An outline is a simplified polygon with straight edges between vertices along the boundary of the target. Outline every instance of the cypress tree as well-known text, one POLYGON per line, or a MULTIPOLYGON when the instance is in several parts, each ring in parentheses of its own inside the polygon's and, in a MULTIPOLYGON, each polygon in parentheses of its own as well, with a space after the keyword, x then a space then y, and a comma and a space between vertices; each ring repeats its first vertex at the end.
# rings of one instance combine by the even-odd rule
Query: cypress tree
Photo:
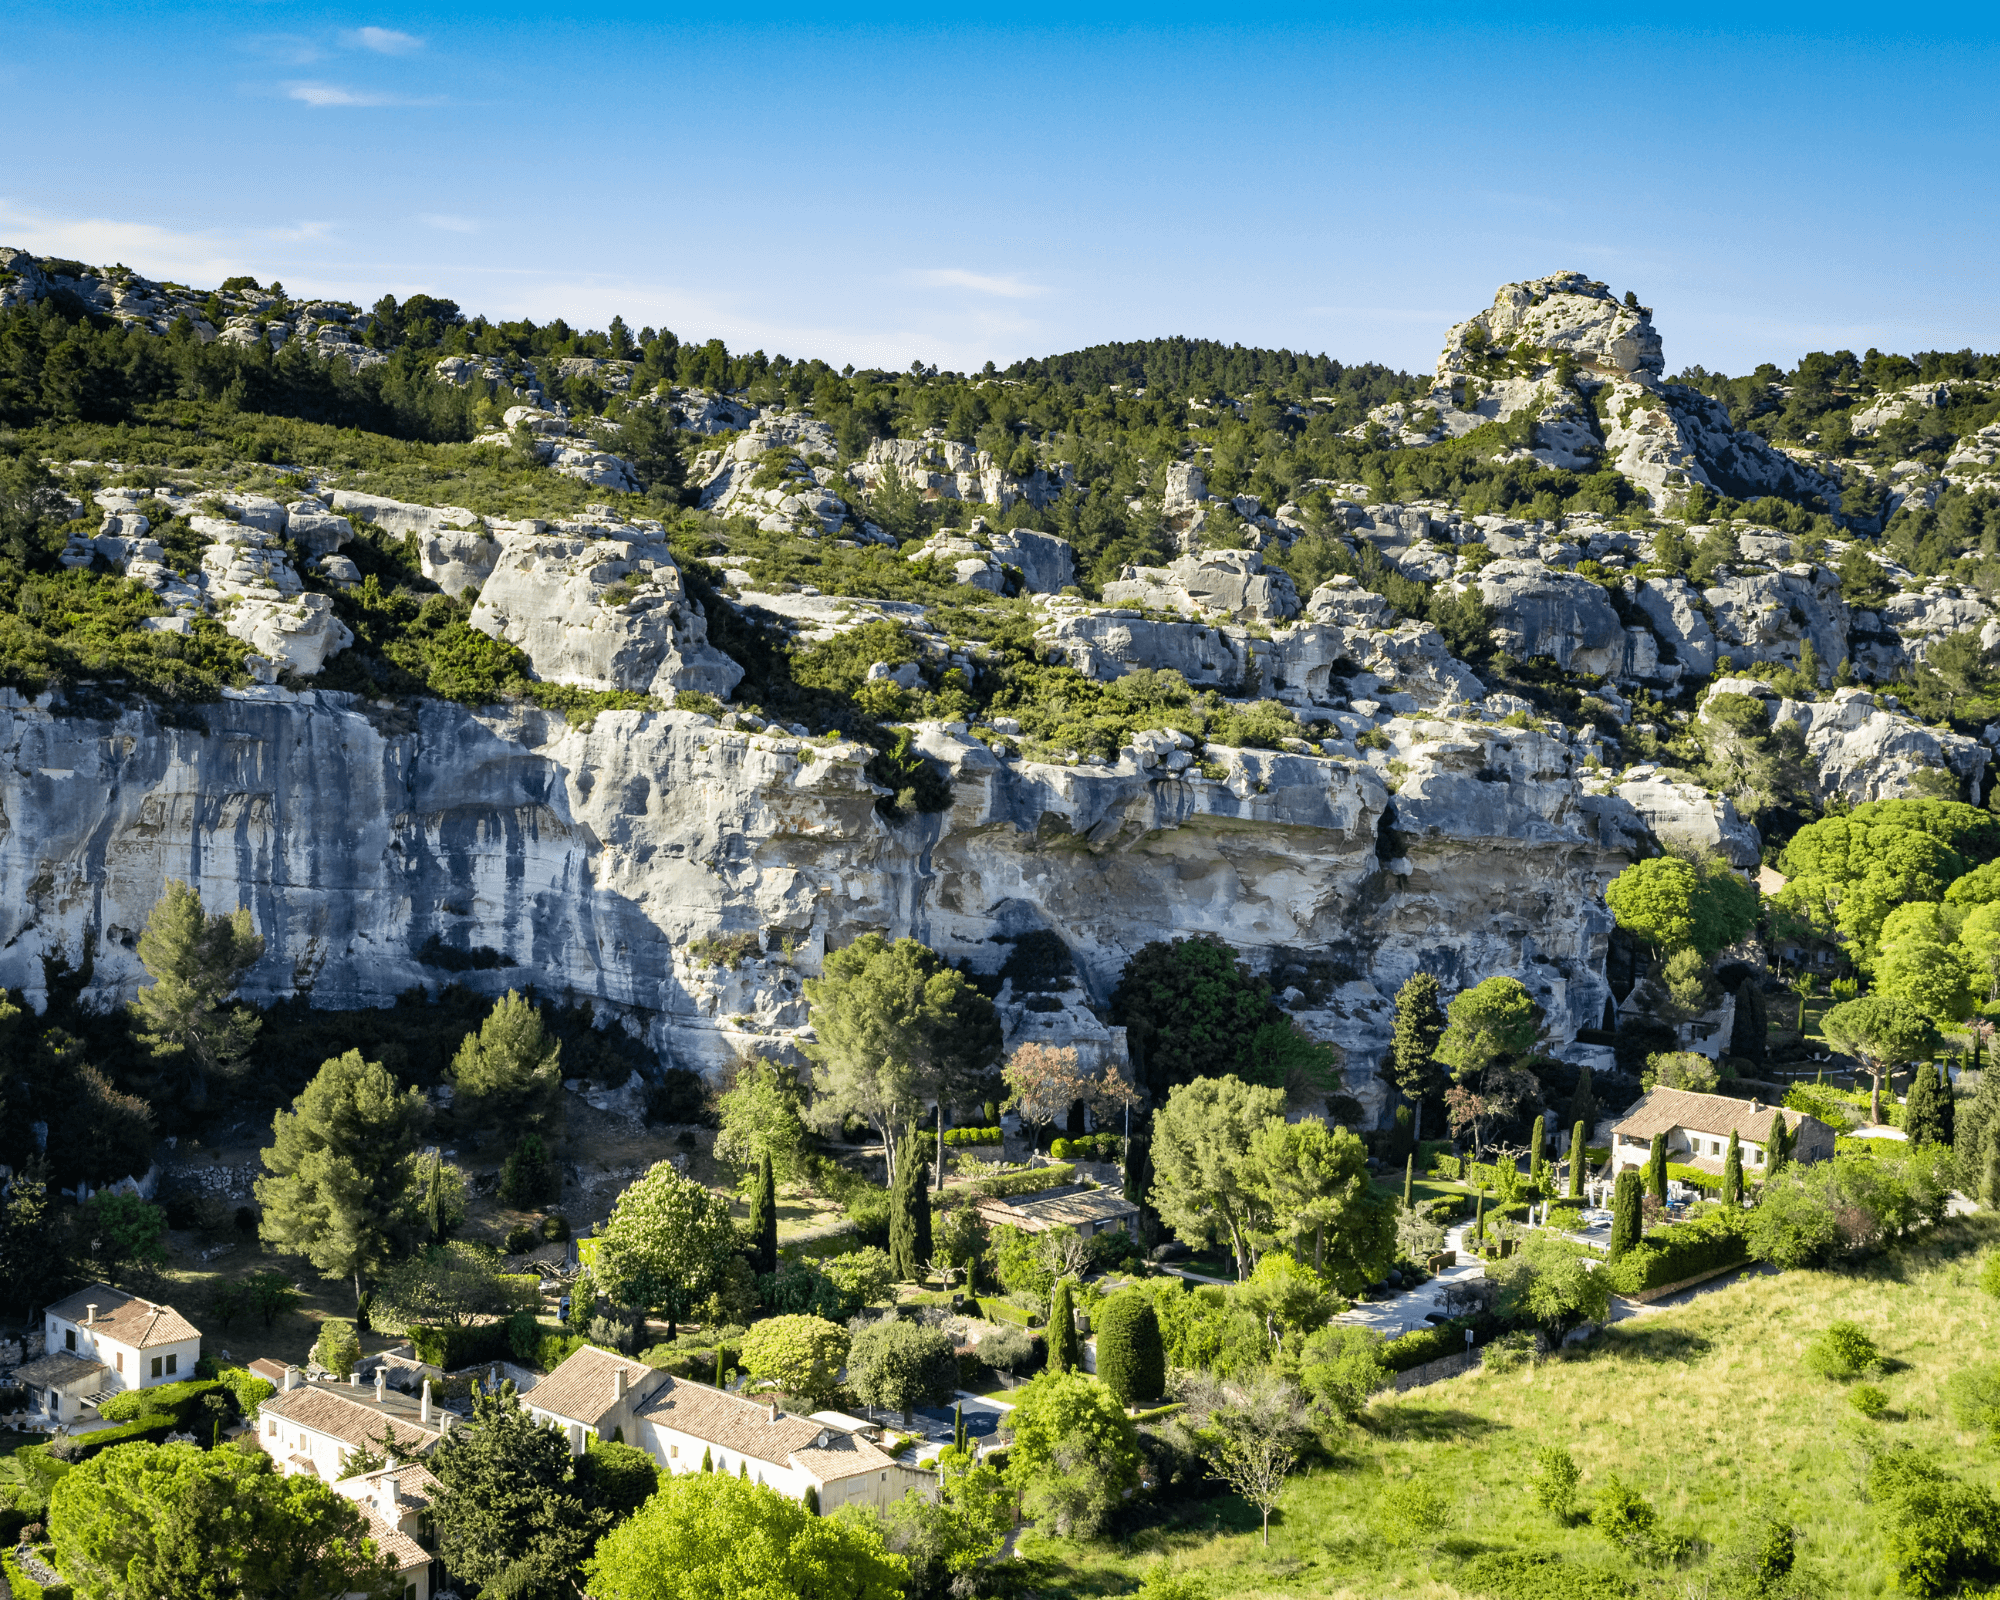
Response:
POLYGON ((1644 1175, 1646 1188, 1664 1205, 1667 1197, 1667 1156, 1665 1133, 1654 1134, 1644 1175))
POLYGON ((1482 1184, 1477 1192, 1473 1233, 1475 1239, 1482 1242, 1484 1237, 1483 1211, 1484 1199, 1484 1187, 1482 1184))
POLYGON ((1987 1210, 2000 1209, 2000 1143, 1989 1148, 1984 1164, 1980 1187, 1980 1204, 1987 1210))
POLYGON ((718 1347, 715 1358, 713 1382, 713 1386, 719 1390, 724 1387, 724 1379, 723 1356, 722 1350, 718 1347))
POLYGON ((713 1471, 712 1451, 710 1447, 705 1447, 699 1470, 704 1473, 713 1471))
POLYGON ((1406 1170, 1403 1197, 1403 1204, 1406 1211, 1413 1205, 1414 1155, 1413 1153, 1406 1158, 1406 1170))
POLYGON ((1433 974, 1418 971, 1399 988, 1396 997, 1390 1071, 1396 1086, 1411 1102, 1414 1109, 1412 1124, 1413 1145, 1421 1143, 1421 1111, 1424 1097, 1438 1089, 1442 1075, 1435 1059, 1435 1050, 1447 1027, 1440 982, 1433 974))
POLYGON ((1584 1172, 1587 1163, 1585 1134, 1586 1126, 1584 1121, 1580 1120, 1575 1123, 1572 1136, 1568 1185, 1567 1193, 1570 1198, 1581 1198, 1584 1172))
MULTIPOLYGON (((925 1164, 913 1155, 900 1163, 890 1206, 890 1250, 892 1269, 898 1281, 921 1282, 932 1254, 928 1175, 925 1164)), ((915 1136, 912 1128, 909 1141, 913 1152, 915 1136)))
POLYGON ((1943 1138, 1942 1142, 1955 1148, 1956 1140, 1956 1092, 1950 1078, 1948 1066, 1940 1066, 1938 1106, 1943 1138))
POLYGON ((816 1516, 821 1514, 820 1498, 816 1485, 808 1483, 803 1498, 803 1505, 806 1512, 811 1515, 816 1516))
POLYGON ((1577 1086, 1571 1098, 1568 1110, 1570 1121, 1583 1123, 1588 1126, 1595 1122, 1596 1104, 1592 1088, 1592 1069, 1586 1064, 1580 1068, 1577 1086))
POLYGON ((1163 1342, 1153 1302, 1142 1291, 1132 1290, 1114 1296, 1103 1303, 1097 1321, 1097 1377, 1122 1405, 1129 1406, 1141 1400, 1156 1399, 1163 1392, 1166 1374, 1163 1342))
POLYGON ((1047 1370, 1054 1372, 1070 1372, 1079 1369, 1081 1359, 1080 1342, 1075 1325, 1071 1282, 1066 1276, 1054 1286, 1049 1314, 1047 1340, 1047 1370))
POLYGON ((754 1269, 759 1273, 774 1273, 777 1267, 777 1209, 773 1163, 767 1150, 761 1158, 757 1183, 750 1207, 749 1227, 752 1249, 751 1258, 754 1269))
POLYGON ((746 1482, 750 1479, 747 1468, 747 1459, 739 1461, 739 1480, 746 1482))
POLYGON ((1908 1142, 1912 1148, 1945 1142, 1943 1113, 1940 1100, 1938 1074, 1932 1064, 1927 1062, 1918 1066, 1903 1109, 1902 1128, 1908 1142))
POLYGON ((1539 1188, 1544 1188, 1546 1183, 1546 1159, 1545 1146, 1548 1134, 1549 1115, 1545 1112, 1537 1115, 1531 1126, 1531 1140, 1529 1182, 1539 1188))
POLYGON ((966 1449, 967 1433, 962 1401, 954 1406, 954 1419, 953 1448, 962 1452, 966 1449))
POLYGON ((1726 1151, 1721 1196, 1722 1203, 1731 1207, 1739 1206, 1742 1198, 1743 1176, 1740 1141, 1736 1132, 1732 1130, 1726 1151))
POLYGON ((1641 1204, 1642 1180, 1638 1170, 1628 1168, 1618 1174, 1614 1193, 1612 1226, 1606 1261, 1615 1262, 1628 1249, 1638 1244, 1641 1237, 1641 1204))

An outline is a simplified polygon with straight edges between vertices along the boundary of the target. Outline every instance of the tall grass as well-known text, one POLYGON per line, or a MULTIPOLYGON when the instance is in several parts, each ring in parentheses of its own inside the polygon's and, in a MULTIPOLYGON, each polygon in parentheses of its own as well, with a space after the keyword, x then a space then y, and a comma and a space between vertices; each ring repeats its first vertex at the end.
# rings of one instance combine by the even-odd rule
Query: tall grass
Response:
POLYGON ((1195 1507, 1181 1522, 1094 1547, 1026 1536, 1022 1554, 1049 1563, 1036 1586, 1048 1596, 1124 1593, 1159 1560, 1203 1573, 1216 1596, 1440 1597, 1493 1591, 1459 1584, 1468 1561, 1496 1551, 1552 1551, 1579 1571, 1602 1575, 1604 1594, 1723 1595, 1721 1564, 1766 1509, 1791 1520, 1799 1532, 1799 1571, 1830 1597, 1895 1594, 1894 1574, 1861 1487, 1870 1453, 1896 1441, 1933 1453, 1948 1470, 1991 1491, 2000 1485, 2000 1454, 1985 1437, 1958 1428, 1942 1396, 1947 1377, 1967 1364, 2000 1361, 2000 1303, 1977 1289, 1979 1257, 2000 1241, 2000 1219, 1958 1217, 1853 1271, 1752 1275, 1674 1310, 1647 1313, 1607 1329, 1577 1353, 1504 1374, 1478 1372, 1400 1397, 1379 1397, 1345 1438, 1339 1463, 1293 1479, 1263 1552, 1252 1512, 1232 1496, 1195 1507), (1565 1530, 1538 1511, 1528 1484, 1537 1446, 1563 1445, 1582 1469, 1585 1507, 1616 1473, 1698 1541, 1691 1562, 1656 1572, 1616 1551, 1586 1523, 1565 1530), (1872 1423, 1852 1411, 1843 1385, 1816 1377, 1804 1365, 1804 1350, 1830 1321, 1857 1322, 1883 1350, 1889 1409, 1872 1423), (1450 1528, 1435 1548, 1394 1550, 1377 1537, 1372 1516, 1386 1487, 1420 1474, 1451 1503, 1450 1528))

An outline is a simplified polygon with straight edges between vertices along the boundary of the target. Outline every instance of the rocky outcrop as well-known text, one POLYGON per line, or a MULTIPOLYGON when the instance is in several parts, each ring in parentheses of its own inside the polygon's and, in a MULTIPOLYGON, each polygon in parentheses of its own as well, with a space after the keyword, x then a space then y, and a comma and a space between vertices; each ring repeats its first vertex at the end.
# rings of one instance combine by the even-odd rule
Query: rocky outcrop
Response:
POLYGON ((1979 804, 1991 751, 1977 740, 1923 726, 1895 709, 1892 701, 1859 689, 1839 689, 1826 700, 1810 703, 1782 699, 1771 710, 1773 724, 1792 724, 1804 735, 1816 797, 1824 801, 1838 794, 1852 803, 1925 794, 1912 782, 1921 774, 1950 773, 1965 789, 1974 804, 1979 804))
POLYGON ((1282 621, 1297 615, 1302 606, 1290 576, 1278 568, 1267 571, 1260 555, 1253 551, 1215 550, 1179 558, 1165 568, 1124 566, 1118 579, 1103 586, 1106 603, 1170 610, 1193 616, 1218 616, 1258 622, 1282 621))
POLYGON ((1718 855, 1735 867, 1755 870, 1761 858, 1762 841, 1757 827, 1739 818, 1730 799, 1713 795, 1695 784, 1670 781, 1649 766, 1631 767, 1609 792, 1628 805, 1659 845, 1718 855))
POLYGON ((1627 649, 1623 625, 1601 586, 1587 579, 1552 570, 1538 560, 1498 560, 1481 568, 1474 583, 1490 614, 1494 639, 1505 649, 1520 658, 1549 657, 1566 671, 1610 675, 1621 670, 1627 649))
POLYGON ((1699 593, 1682 578, 1642 578, 1632 587, 1633 599, 1662 645, 1666 647, 1672 660, 1682 665, 1691 676, 1705 677, 1713 673, 1718 655, 1714 631, 1699 606, 1699 593))
POLYGON ((679 689, 728 696, 742 676, 742 668, 708 644, 706 622, 699 605, 688 596, 659 525, 574 522, 500 535, 498 557, 473 610, 469 625, 522 648, 541 680, 595 689, 636 691, 670 699, 679 689))
POLYGON ((1607 372, 1661 374, 1665 364, 1660 336, 1652 327, 1650 309, 1622 304, 1604 284, 1574 272, 1560 272, 1543 278, 1500 286, 1491 307, 1449 330, 1435 371, 1441 381, 1479 367, 1490 352, 1512 350, 1545 353, 1545 365, 1560 355, 1607 372))
POLYGON ((1849 615, 1836 574, 1826 567, 1801 563, 1776 571, 1729 570, 1702 594, 1713 615, 1718 655, 1727 655, 1740 666, 1762 661, 1796 666, 1803 644, 1809 639, 1821 665, 1830 669, 1849 657, 1849 615))
POLYGON ((872 441, 863 460, 848 470, 851 482, 873 493, 893 477, 925 499, 949 499, 990 504, 1004 510, 1023 498, 1039 509, 1052 503, 1072 479, 1071 469, 1066 464, 1052 470, 1040 465, 1023 477, 1006 470, 987 452, 954 440, 929 437, 918 440, 879 438, 872 441))
POLYGON ((245 991, 259 1001, 307 988, 323 1006, 383 1005, 411 986, 452 981, 590 1000, 644 1033, 666 1060, 716 1069, 741 1048, 785 1049, 807 1017, 799 985, 825 950, 871 930, 915 936, 982 972, 998 968, 1009 936, 1046 928, 1071 950, 1088 1000, 1103 1006, 1131 953, 1147 941, 1207 930, 1229 938, 1281 988, 1297 986, 1300 1021, 1348 1049, 1350 1087, 1371 1099, 1395 986, 1421 965, 1459 983, 1504 970, 1531 987, 1559 1038, 1601 1013, 1605 915, 1596 892, 1622 860, 1591 837, 1561 743, 1517 730, 1484 728, 1410 749, 1410 775, 1393 798, 1370 769, 1314 756, 1208 750, 1222 779, 1135 749, 1111 767, 1067 768, 1001 760, 956 730, 928 725, 919 743, 951 776, 951 809, 895 826, 877 813, 865 747, 724 729, 692 712, 602 713, 588 731, 533 710, 486 714, 435 701, 417 706, 415 724, 383 722, 353 696, 268 690, 236 693, 171 726, 137 705, 111 723, 62 717, 0 697, 0 982, 42 999, 44 953, 94 961, 94 994, 109 1002, 144 980, 133 945, 165 877, 195 882, 211 907, 247 906, 267 948, 245 991), (687 949, 697 938, 756 931, 766 953, 726 972, 696 965, 687 949))
POLYGON ((1020 572, 1026 589, 1031 593, 1054 594, 1076 584, 1078 577, 1074 548, 1067 541, 1046 533, 1027 529, 1015 529, 990 535, 989 548, 996 559, 1020 572))

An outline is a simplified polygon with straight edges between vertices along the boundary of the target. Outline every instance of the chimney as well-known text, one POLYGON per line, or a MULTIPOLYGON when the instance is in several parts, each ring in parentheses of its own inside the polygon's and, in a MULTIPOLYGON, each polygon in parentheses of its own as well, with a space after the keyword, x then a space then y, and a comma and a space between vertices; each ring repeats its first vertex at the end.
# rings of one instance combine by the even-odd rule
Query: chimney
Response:
POLYGON ((94 1325, 98 1309, 98 1303, 89 1303, 87 1307, 87 1314, 85 1320, 86 1325, 94 1325))
POLYGON ((290 1392, 295 1388, 299 1374, 296 1367, 288 1365, 284 1371, 281 1388, 285 1392, 290 1392))
POLYGON ((768 1419, 771 1423, 775 1424, 779 1418, 779 1408, 775 1396, 768 1401, 768 1419))
POLYGON ((421 1393, 419 1419, 421 1423, 429 1424, 432 1419, 432 1397, 430 1380, 427 1376, 423 1382, 421 1393))
POLYGON ((385 1376, 383 1370, 378 1368, 375 1377, 375 1401, 378 1405, 383 1403, 385 1399, 385 1376))
POLYGON ((356 1388, 360 1388, 362 1381, 362 1374, 357 1370, 350 1373, 349 1382, 351 1387, 356 1388))
POLYGON ((625 1367, 621 1364, 614 1369, 613 1384, 613 1397, 614 1403, 623 1401, 626 1395, 627 1381, 627 1373, 625 1367))

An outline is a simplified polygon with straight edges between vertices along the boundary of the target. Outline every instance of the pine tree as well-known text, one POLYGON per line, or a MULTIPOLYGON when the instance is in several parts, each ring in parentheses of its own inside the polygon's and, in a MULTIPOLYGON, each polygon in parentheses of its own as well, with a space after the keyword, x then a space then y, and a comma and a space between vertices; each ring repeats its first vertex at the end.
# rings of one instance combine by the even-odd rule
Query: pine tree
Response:
POLYGON ((466 1034, 445 1076, 455 1091, 454 1112, 467 1120, 492 1121, 504 1127, 535 1127, 560 1116, 562 1092, 561 1044, 546 1032, 539 1010, 510 989, 487 1016, 477 1032, 466 1034))
POLYGON ((1437 1092, 1442 1076, 1434 1054, 1447 1025, 1440 981, 1430 973, 1418 972, 1405 982, 1397 992, 1391 1057, 1393 1082, 1413 1105, 1412 1144, 1421 1144, 1421 1113, 1424 1096, 1437 1092))
POLYGON ((771 1273, 777 1270, 777 1211, 774 1168, 770 1154, 767 1150, 761 1157, 756 1188, 752 1198, 749 1221, 752 1266, 757 1273, 771 1273))
POLYGON ((1574 1125, 1569 1158, 1568 1197, 1582 1198, 1584 1171, 1587 1164, 1586 1143, 1586 1123, 1580 1119, 1574 1125))
POLYGON ((1414 1152, 1406 1158, 1405 1181, 1403 1193, 1403 1205, 1406 1210, 1412 1206, 1413 1200, 1414 1166, 1414 1152))
POLYGON ((1663 1205, 1667 1197, 1667 1155, 1665 1133, 1654 1134, 1648 1157, 1645 1180, 1646 1187, 1663 1205))
POLYGON ((1079 1368, 1081 1359, 1080 1342, 1075 1325, 1071 1280, 1065 1276, 1054 1286, 1048 1322, 1046 1367, 1048 1371, 1059 1373, 1075 1371, 1079 1368))
POLYGON ((1618 1174, 1614 1195, 1612 1225, 1606 1261, 1615 1262, 1628 1249, 1637 1245, 1641 1237, 1641 1205, 1642 1183, 1640 1173, 1635 1169, 1628 1168, 1618 1174))
POLYGON ((136 944, 139 958, 155 982, 137 992, 133 1004, 138 1040, 184 1084, 187 1103, 197 1109, 206 1103, 209 1075, 233 1069, 248 1052, 261 1023, 248 1008, 221 1009, 263 953, 264 941, 254 930, 249 910, 206 916, 198 892, 179 880, 169 880, 136 944))
POLYGON ((1735 1208, 1741 1204, 1743 1184, 1743 1174, 1740 1141, 1736 1132, 1732 1130, 1726 1151, 1721 1196, 1722 1204, 1735 1208))

